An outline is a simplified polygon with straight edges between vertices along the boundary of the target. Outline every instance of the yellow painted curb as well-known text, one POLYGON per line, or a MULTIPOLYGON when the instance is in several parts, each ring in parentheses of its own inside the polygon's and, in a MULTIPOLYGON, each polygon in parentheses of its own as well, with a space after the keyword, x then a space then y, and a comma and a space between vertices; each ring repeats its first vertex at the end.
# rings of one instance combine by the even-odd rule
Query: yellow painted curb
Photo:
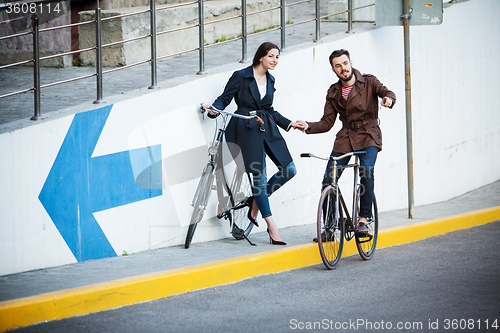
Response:
MULTIPOLYGON (((45 321, 56 320, 161 298, 191 291, 239 281, 245 278, 284 271, 313 265, 322 262, 315 242, 262 253, 244 256, 178 269, 169 270, 142 275, 81 287, 0 302, 0 332, 45 321)), ((500 219, 500 206, 423 222, 381 230, 379 234, 377 248, 402 244, 416 241, 429 237, 445 233, 495 221, 500 219)), ((349 242, 344 245, 343 257, 357 253, 354 242, 349 242)))
POLYGON ((384 229, 379 233, 379 237, 377 243, 377 248, 380 248, 408 243, 420 240, 429 237, 443 234, 449 232, 469 228, 475 226, 492 222, 500 219, 500 206, 488 208, 442 218, 434 219, 422 222, 414 223, 396 227, 384 229))

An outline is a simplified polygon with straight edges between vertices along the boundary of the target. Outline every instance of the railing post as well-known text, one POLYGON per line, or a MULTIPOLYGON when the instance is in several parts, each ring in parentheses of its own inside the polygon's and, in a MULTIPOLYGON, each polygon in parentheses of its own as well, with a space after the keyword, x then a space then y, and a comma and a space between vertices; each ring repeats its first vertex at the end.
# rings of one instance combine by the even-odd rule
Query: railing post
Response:
POLYGON ((206 74, 204 67, 204 7, 203 0, 198 0, 199 6, 199 71, 196 75, 202 75, 206 74))
POLYGON ((352 11, 353 13, 352 6, 352 0, 348 0, 348 31, 347 29, 346 33, 352 33, 352 17, 353 19, 352 11))
POLYGON ((39 40, 39 22, 38 15, 34 13, 33 24, 33 48, 34 70, 34 115, 30 120, 40 120, 44 118, 40 114, 40 60, 39 49, 40 45, 39 40))
POLYGON ((241 0, 241 4, 242 24, 242 58, 240 62, 241 63, 242 63, 246 62, 247 58, 247 21, 246 4, 246 0, 241 0))
POLYGON ((103 103, 107 102, 102 98, 102 44, 101 37, 102 27, 101 14, 101 10, 98 6, 95 11, 96 25, 96 72, 97 94, 97 99, 92 103, 96 104, 103 103))
POLYGON ((286 26, 285 16, 286 4, 285 0, 280 0, 280 5, 281 27, 281 51, 284 51, 285 49, 285 24, 286 26))
POLYGON ((151 43, 151 86, 149 86, 149 89, 155 89, 159 88, 157 85, 157 70, 156 47, 156 17, 155 0, 150 0, 150 21, 151 43))
POLYGON ((316 20, 316 37, 314 41, 315 42, 321 42, 320 38, 320 0, 315 0, 315 4, 316 20))

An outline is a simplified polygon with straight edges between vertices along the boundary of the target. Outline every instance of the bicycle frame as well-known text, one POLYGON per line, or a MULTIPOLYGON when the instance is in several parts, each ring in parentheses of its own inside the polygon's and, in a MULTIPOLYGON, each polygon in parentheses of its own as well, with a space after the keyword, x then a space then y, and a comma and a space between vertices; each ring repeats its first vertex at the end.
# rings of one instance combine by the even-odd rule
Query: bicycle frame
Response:
POLYGON ((364 150, 357 152, 352 152, 344 154, 338 157, 332 157, 326 158, 317 156, 309 153, 305 153, 301 154, 301 157, 311 157, 327 161, 331 160, 333 161, 332 176, 332 181, 330 185, 335 189, 337 200, 336 199, 335 209, 339 209, 339 201, 347 215, 347 220, 350 225, 354 225, 354 224, 349 214, 349 211, 345 202, 343 199, 338 182, 337 174, 338 170, 344 170, 348 168, 354 168, 353 198, 352 208, 352 212, 354 211, 356 203, 356 194, 357 190, 360 185, 359 178, 359 155, 365 154, 364 150), (338 161, 351 156, 355 156, 355 162, 344 166, 337 166, 338 161))
POLYGON ((346 224, 347 228, 346 231, 351 233, 347 238, 348 241, 355 235, 353 234, 356 224, 350 216, 349 211, 341 193, 339 185, 338 186, 337 170, 344 170, 348 168, 354 168, 354 173, 353 192, 352 209, 353 214, 356 208, 356 197, 358 190, 360 186, 359 177, 359 156, 357 155, 365 154, 365 152, 351 152, 335 158, 331 157, 330 160, 333 160, 332 181, 331 185, 334 187, 336 194, 336 201, 335 208, 338 212, 340 202, 346 215, 346 224), (355 156, 355 162, 344 166, 337 166, 338 161, 344 158, 350 157, 351 156, 355 156))

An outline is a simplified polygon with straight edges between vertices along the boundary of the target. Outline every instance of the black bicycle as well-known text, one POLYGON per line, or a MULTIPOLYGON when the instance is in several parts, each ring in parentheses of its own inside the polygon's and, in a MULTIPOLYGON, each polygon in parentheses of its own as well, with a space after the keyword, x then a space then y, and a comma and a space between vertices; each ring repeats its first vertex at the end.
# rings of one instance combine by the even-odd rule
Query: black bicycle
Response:
POLYGON ((319 157, 309 153, 303 153, 300 157, 312 157, 327 161, 331 159, 334 163, 332 173, 332 183, 323 189, 318 206, 317 217, 317 236, 319 249, 322 260, 325 266, 329 269, 335 269, 339 263, 342 253, 344 240, 349 241, 355 237, 357 249, 362 259, 369 260, 373 257, 376 246, 378 234, 378 210, 375 195, 373 199, 372 212, 372 217, 367 220, 368 233, 359 234, 355 232, 357 222, 359 219, 359 213, 361 190, 361 185, 359 179, 359 159, 358 155, 367 154, 364 151, 348 153, 338 157, 328 157, 330 158, 319 157), (340 189, 336 175, 339 170, 354 167, 354 175, 353 198, 352 219, 350 215, 340 189), (355 163, 342 166, 337 166, 337 161, 350 156, 355 156, 355 163))
MULTIPOLYGON (((247 237, 251 232, 253 225, 248 218, 248 210, 251 209, 252 199, 252 182, 251 175, 245 171, 241 160, 236 160, 234 171, 230 182, 227 181, 228 171, 225 167, 223 158, 228 155, 225 148, 223 141, 226 125, 227 127, 229 117, 236 117, 244 119, 255 119, 261 126, 263 122, 257 115, 255 111, 251 112, 247 116, 215 109, 211 109, 211 112, 221 116, 222 120, 222 124, 220 128, 216 122, 214 139, 208 150, 209 156, 209 160, 203 171, 191 205, 194 207, 185 242, 185 249, 189 248, 197 225, 202 219, 210 197, 211 190, 217 190, 218 200, 218 211, 217 218, 229 220, 231 234, 236 240, 246 239, 251 245, 255 245, 247 237), (215 177, 216 185, 212 184, 215 177)), ((233 151, 228 153, 232 156, 238 155, 233 151)), ((200 112, 204 113, 203 103, 200 108, 200 112)), ((238 147, 232 147, 234 150, 238 147)))

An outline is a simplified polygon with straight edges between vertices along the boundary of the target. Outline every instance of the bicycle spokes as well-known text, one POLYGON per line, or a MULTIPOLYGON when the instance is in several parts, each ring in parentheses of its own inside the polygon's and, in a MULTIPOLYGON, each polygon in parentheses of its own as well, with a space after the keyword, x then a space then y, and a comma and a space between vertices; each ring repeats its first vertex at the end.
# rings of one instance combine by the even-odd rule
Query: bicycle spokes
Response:
POLYGON ((325 219, 325 225, 323 226, 322 239, 327 242, 334 241, 335 239, 335 234, 339 229, 339 225, 340 221, 331 211, 325 219))
POLYGON ((343 225, 344 221, 342 217, 342 209, 336 210, 335 207, 337 206, 334 188, 330 186, 324 189, 321 196, 318 209, 317 232, 318 245, 323 262, 328 269, 332 269, 336 268, 341 256, 343 245, 343 225))
POLYGON ((378 211, 375 197, 374 196, 372 207, 372 217, 368 219, 367 224, 368 230, 368 234, 364 235, 356 235, 356 243, 360 256, 365 260, 370 260, 373 256, 376 246, 378 234, 378 211))
POLYGON ((237 210, 247 208, 245 207, 249 207, 250 196, 248 196, 243 199, 236 200, 236 204, 234 208, 233 206, 233 210, 237 210))

